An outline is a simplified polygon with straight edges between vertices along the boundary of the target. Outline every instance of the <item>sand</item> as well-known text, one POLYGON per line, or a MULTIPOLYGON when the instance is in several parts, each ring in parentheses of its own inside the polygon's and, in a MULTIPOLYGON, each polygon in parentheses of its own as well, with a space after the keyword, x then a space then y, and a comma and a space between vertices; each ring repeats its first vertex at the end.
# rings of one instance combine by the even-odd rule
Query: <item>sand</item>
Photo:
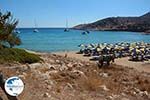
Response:
MULTIPOLYGON (((150 73, 150 59, 149 61, 139 62, 135 62, 127 60, 130 58, 128 57, 123 57, 125 58, 121 58, 115 59, 115 63, 116 65, 120 65, 124 67, 126 67, 133 68, 141 72, 146 72, 150 73)), ((91 57, 85 57, 81 54, 76 54, 76 52, 75 51, 72 51, 68 52, 57 52, 53 54, 55 54, 63 56, 67 55, 67 57, 78 59, 84 61, 88 61, 89 63, 89 60, 91 57)), ((90 61, 91 62, 96 63, 96 61, 90 61)))

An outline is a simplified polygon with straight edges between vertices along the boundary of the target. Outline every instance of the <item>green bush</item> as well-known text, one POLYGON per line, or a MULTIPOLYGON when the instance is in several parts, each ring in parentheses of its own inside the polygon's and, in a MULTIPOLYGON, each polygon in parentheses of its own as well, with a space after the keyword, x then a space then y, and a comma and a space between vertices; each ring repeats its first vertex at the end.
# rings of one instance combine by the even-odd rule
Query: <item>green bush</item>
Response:
POLYGON ((2 48, 4 49, 0 49, 0 63, 6 63, 10 62, 10 63, 14 62, 25 63, 29 63, 29 64, 38 62, 42 60, 39 56, 31 53, 29 53, 24 50, 16 48, 2 48))

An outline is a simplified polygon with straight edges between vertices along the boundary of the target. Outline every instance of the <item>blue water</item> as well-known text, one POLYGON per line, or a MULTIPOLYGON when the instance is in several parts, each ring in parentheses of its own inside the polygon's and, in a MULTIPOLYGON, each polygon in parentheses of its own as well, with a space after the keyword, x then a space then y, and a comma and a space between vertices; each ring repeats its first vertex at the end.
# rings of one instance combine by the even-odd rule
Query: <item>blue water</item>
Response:
POLYGON ((124 42, 138 42, 142 41, 150 43, 150 35, 144 35, 140 33, 136 32, 120 32, 102 31, 91 31, 90 34, 86 35, 84 35, 80 34, 84 31, 78 30, 71 30, 68 32, 64 32, 64 29, 60 28, 41 28, 37 29, 40 31, 38 33, 34 33, 32 28, 22 28, 18 30, 21 32, 19 35, 22 41, 22 43, 19 47, 18 45, 19 48, 24 48, 30 50, 38 51, 43 52, 48 52, 67 51, 74 51, 79 49, 78 46, 80 44, 100 43, 104 43, 105 42, 109 43, 124 42))

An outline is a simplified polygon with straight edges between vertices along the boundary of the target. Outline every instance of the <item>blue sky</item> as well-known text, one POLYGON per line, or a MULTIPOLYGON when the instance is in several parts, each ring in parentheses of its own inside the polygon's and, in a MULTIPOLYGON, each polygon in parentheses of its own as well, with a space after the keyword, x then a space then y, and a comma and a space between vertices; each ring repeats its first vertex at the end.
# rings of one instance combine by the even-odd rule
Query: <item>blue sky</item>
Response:
POLYGON ((19 19, 19 27, 33 27, 34 25, 34 21, 35 19, 39 27, 65 27, 66 19, 68 19, 69 23, 69 27, 82 23, 88 23, 104 18, 112 16, 139 16, 145 13, 150 11, 150 0, 0 0, 0 8, 3 12, 7 11, 11 11, 13 14, 15 18, 19 19))

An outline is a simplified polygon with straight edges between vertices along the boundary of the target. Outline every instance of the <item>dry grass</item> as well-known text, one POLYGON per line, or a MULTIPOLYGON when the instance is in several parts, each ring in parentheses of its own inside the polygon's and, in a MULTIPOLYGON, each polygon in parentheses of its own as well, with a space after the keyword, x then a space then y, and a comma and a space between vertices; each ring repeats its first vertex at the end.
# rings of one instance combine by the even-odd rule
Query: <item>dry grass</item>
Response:
POLYGON ((86 77, 88 78, 85 78, 83 77, 79 79, 77 83, 78 83, 79 87, 82 87, 80 89, 84 90, 93 91, 97 91, 100 87, 101 84, 102 86, 102 81, 101 80, 98 76, 98 75, 94 73, 90 73, 92 74, 88 74, 90 75, 86 77))

